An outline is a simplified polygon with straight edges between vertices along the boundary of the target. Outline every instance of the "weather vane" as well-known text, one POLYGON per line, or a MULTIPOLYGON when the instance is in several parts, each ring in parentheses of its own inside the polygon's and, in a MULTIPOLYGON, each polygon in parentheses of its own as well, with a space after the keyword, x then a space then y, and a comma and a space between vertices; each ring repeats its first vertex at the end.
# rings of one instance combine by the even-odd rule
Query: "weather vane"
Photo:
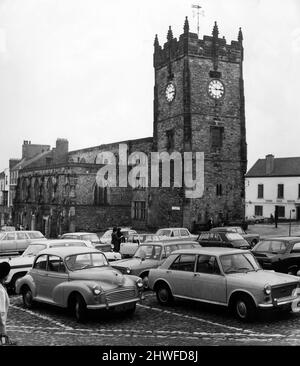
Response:
MULTIPOLYGON (((199 4, 196 4, 192 5, 192 7, 193 9, 197 9, 197 33, 199 38, 199 18, 200 14, 203 15, 204 15, 204 13, 203 9, 200 13, 200 9, 202 9, 202 6, 198 5, 199 4)), ((193 16, 195 16, 194 13, 193 11, 193 16)))

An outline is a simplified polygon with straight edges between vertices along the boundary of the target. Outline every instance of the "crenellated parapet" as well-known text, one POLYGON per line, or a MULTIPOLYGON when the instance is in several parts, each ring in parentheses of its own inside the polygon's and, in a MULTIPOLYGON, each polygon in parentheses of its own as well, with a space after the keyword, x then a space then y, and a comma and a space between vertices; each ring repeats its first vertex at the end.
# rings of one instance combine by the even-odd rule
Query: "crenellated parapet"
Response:
POLYGON ((184 32, 180 35, 179 39, 173 37, 172 31, 170 26, 167 35, 167 41, 162 47, 159 43, 157 35, 155 36, 154 47, 154 55, 153 59, 155 68, 160 68, 168 64, 169 62, 186 55, 214 59, 217 55, 218 61, 235 62, 239 63, 243 61, 243 37, 241 29, 239 29, 237 40, 232 40, 230 44, 227 44, 225 37, 219 39, 219 32, 217 24, 215 22, 211 36, 204 35, 204 36, 201 40, 196 33, 189 32, 189 26, 187 16, 184 25, 184 32))

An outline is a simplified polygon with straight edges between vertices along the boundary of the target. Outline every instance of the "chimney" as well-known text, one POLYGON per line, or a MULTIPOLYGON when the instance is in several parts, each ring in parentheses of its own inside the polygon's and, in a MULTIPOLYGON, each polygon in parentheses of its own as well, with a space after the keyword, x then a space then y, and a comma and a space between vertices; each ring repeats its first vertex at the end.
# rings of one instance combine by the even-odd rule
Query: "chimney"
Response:
POLYGON ((273 172, 274 168, 274 155, 270 154, 266 155, 266 174, 269 175, 273 172))

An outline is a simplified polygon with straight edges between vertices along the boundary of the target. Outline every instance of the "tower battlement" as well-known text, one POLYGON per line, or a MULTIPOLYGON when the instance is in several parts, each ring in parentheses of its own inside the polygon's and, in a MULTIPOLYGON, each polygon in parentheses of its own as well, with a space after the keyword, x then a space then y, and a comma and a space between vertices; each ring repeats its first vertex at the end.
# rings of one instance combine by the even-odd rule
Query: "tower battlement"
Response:
POLYGON ((233 40, 230 44, 227 44, 225 37, 219 39, 219 33, 217 24, 215 22, 211 36, 204 35, 201 40, 196 33, 189 32, 189 26, 187 16, 186 18, 184 28, 184 33, 179 36, 179 40, 173 37, 172 31, 170 26, 167 36, 167 41, 162 47, 159 43, 157 36, 155 36, 154 47, 154 55, 153 60, 155 68, 160 68, 168 64, 169 62, 186 55, 204 58, 211 58, 218 57, 219 61, 234 62, 238 63, 243 61, 243 36, 240 28, 237 40, 233 40))

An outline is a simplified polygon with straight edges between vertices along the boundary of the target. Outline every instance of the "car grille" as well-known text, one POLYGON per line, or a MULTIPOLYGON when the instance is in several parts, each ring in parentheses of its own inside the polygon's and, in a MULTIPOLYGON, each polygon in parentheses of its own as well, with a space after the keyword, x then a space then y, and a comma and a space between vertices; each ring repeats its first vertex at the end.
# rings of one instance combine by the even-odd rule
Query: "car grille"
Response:
POLYGON ((134 289, 126 289, 124 290, 117 291, 111 292, 106 294, 106 298, 109 304, 117 302, 120 302, 133 299, 133 298, 137 297, 136 290, 134 289))
POLYGON ((291 296, 293 291, 297 286, 297 284, 287 284, 289 285, 284 285, 277 287, 273 287, 272 290, 272 297, 277 299, 291 296))

